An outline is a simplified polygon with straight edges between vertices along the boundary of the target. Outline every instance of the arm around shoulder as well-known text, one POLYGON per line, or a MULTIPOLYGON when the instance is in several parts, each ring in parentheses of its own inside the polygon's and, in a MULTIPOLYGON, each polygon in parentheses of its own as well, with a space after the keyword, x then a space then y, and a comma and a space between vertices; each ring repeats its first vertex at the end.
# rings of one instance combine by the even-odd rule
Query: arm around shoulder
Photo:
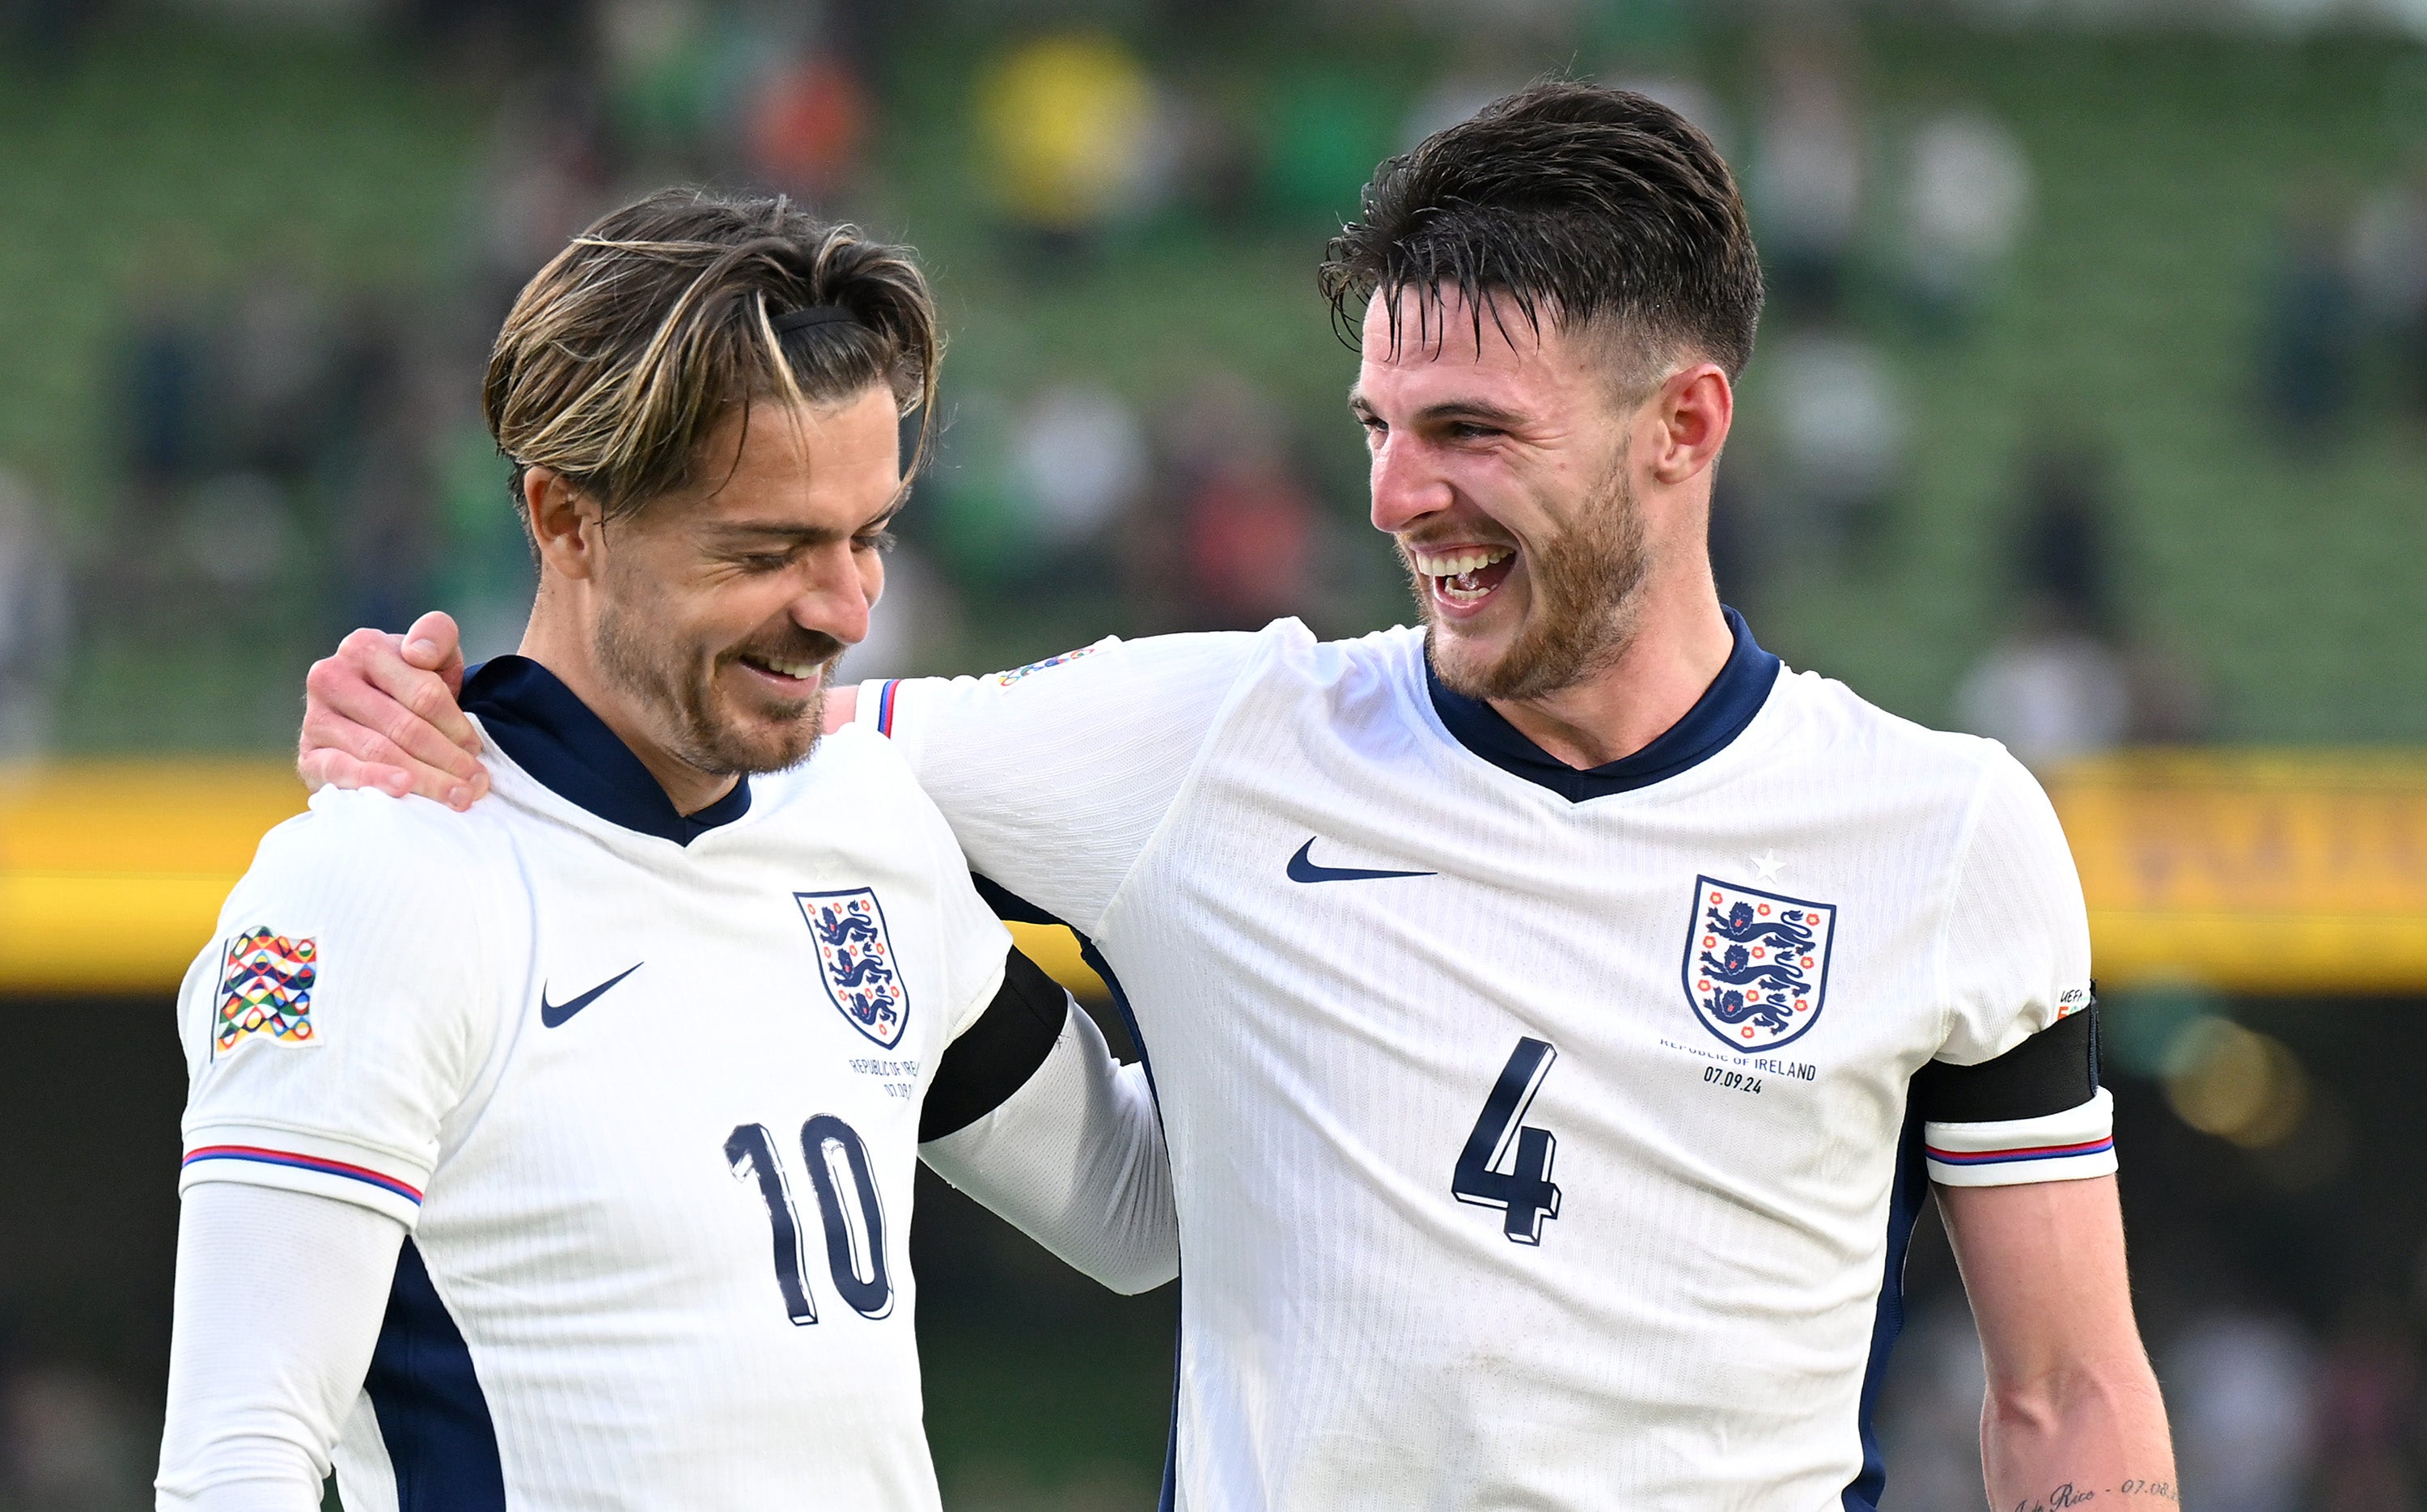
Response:
POLYGON ((1102 642, 1026 668, 977 677, 888 680, 861 685, 856 699, 857 723, 888 737, 944 816, 975 870, 1083 932, 1093 934, 1122 879, 1169 812, 1227 698, 1262 654, 1263 636, 1228 632, 1102 642))

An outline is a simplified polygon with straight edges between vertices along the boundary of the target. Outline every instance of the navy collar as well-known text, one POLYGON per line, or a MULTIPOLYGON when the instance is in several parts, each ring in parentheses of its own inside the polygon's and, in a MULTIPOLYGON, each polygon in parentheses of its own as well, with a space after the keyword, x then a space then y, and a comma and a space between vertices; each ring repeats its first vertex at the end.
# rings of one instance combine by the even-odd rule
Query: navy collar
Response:
POLYGON ((710 830, 741 818, 750 807, 749 778, 741 776, 728 793, 692 815, 682 815, 639 757, 562 681, 540 663, 515 655, 501 655, 471 670, 460 702, 513 761, 553 792, 611 824, 685 845, 710 830))
POLYGON ((1502 769, 1576 803, 1647 787, 1682 772, 1719 753, 1748 726, 1766 702, 1782 667, 1781 659, 1758 646, 1742 616, 1731 608, 1722 608, 1735 640, 1730 658, 1698 701, 1679 721, 1638 752, 1594 769, 1575 769, 1549 755, 1485 702, 1455 692, 1440 680, 1426 657, 1425 677, 1432 705, 1448 731, 1472 753, 1502 769))

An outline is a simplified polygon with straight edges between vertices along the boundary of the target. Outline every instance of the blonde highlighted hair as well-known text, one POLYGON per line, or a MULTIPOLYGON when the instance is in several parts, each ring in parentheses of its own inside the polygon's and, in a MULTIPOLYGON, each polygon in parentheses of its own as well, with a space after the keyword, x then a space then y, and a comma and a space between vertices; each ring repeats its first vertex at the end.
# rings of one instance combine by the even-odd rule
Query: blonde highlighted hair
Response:
POLYGON ((764 398, 814 405, 847 400, 880 383, 920 426, 905 478, 925 459, 942 341, 931 292, 909 250, 869 240, 855 226, 822 223, 783 197, 735 199, 692 190, 663 190, 608 215, 576 237, 521 290, 494 345, 483 390, 484 415, 500 452, 513 464, 513 495, 519 509, 524 471, 535 464, 552 469, 616 517, 696 480, 707 436, 734 410, 764 398), (782 317, 809 309, 826 318, 782 330, 782 317))

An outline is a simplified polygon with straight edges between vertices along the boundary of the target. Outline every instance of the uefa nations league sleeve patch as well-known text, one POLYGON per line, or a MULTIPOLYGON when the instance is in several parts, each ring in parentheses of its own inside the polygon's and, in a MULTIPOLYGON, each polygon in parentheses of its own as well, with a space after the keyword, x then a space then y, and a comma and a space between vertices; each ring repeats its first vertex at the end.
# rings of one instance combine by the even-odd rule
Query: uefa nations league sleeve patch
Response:
POLYGON ((1836 908, 1722 882, 1700 876, 1683 966, 1685 992, 1699 1019, 1718 1039, 1738 1052, 1758 1053, 1784 1045, 1809 1031, 1823 1008, 1836 908))
POLYGON ((872 888, 864 887, 832 892, 799 892, 794 895, 814 940, 822 981, 830 1001, 860 1032, 888 1049, 900 1041, 907 1025, 908 1002, 882 911, 872 888))
POLYGON ((1009 687, 1038 673, 1067 664, 1101 650, 1113 642, 1109 639, 1086 645, 1010 670, 990 674, 980 680, 1001 687, 1009 687))
POLYGON ((292 1048, 317 1043, 311 1016, 312 997, 317 978, 317 946, 312 938, 289 938, 262 926, 237 935, 226 947, 214 1032, 214 1056, 227 1053, 245 1040, 258 1036, 292 1048))

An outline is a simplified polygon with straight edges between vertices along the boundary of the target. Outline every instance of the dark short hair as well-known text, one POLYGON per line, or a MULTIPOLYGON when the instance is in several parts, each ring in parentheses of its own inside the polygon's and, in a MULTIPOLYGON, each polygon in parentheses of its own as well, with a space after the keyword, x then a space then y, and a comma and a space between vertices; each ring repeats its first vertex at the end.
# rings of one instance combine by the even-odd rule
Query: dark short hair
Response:
POLYGON ((516 500, 526 468, 544 464, 619 515, 693 481, 706 438, 736 408, 767 397, 811 404, 844 399, 884 384, 903 415, 921 415, 909 472, 925 457, 942 338, 930 288, 908 250, 870 240, 853 226, 820 222, 785 198, 727 198, 690 189, 661 190, 602 218, 562 251, 520 292, 495 344, 483 388, 484 414, 498 448, 513 464, 516 500), (779 331, 781 317, 810 308, 849 315, 779 331))
POLYGON ((1564 330, 1608 320, 1661 355, 1687 348, 1737 376, 1751 356, 1764 286, 1748 219, 1731 171, 1708 138, 1677 112, 1639 93, 1569 81, 1542 82, 1496 102, 1380 165, 1362 193, 1360 218, 1329 242, 1319 277, 1338 329, 1352 340, 1373 294, 1419 289, 1433 301, 1454 289, 1474 308, 1478 331, 1487 296, 1504 299, 1537 331, 1546 316, 1564 330))

